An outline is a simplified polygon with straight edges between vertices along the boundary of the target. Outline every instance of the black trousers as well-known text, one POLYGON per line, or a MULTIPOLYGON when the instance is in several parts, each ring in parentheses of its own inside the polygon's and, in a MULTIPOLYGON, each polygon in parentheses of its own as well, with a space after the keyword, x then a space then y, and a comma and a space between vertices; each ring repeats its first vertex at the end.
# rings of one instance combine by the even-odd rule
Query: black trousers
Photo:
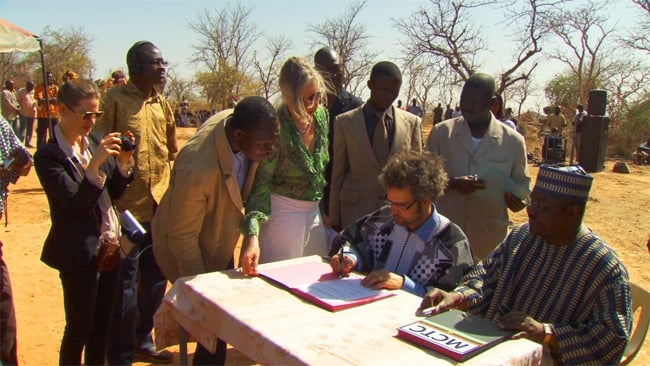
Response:
POLYGON ((150 223, 141 223, 147 233, 138 249, 142 252, 138 258, 136 253, 131 253, 131 257, 123 259, 119 279, 118 291, 113 309, 114 313, 114 321, 110 329, 108 363, 112 365, 127 365, 132 363, 136 347, 146 349, 154 347, 151 332, 153 328, 153 316, 162 302, 166 288, 167 281, 157 265, 153 253, 150 223))
POLYGON ((89 365, 101 365, 105 363, 107 347, 108 333, 112 317, 112 305, 116 293, 119 265, 109 272, 98 272, 91 263, 85 268, 71 272, 60 272, 60 278, 62 283, 66 324, 60 350, 60 357, 59 361, 61 365, 80 365, 82 352, 84 350, 84 364, 89 365))

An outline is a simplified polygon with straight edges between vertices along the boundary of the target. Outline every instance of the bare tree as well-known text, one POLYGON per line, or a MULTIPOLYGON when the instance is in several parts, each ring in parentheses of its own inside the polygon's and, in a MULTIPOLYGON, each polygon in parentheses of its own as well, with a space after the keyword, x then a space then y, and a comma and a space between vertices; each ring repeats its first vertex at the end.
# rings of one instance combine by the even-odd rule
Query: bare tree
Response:
POLYGON ((279 86, 277 82, 279 76, 279 72, 286 54, 292 46, 292 41, 284 35, 277 37, 267 37, 265 47, 267 54, 263 60, 259 58, 256 51, 253 55, 253 66, 262 89, 262 94, 267 100, 279 92, 279 86))
POLYGON ((547 18, 548 24, 552 32, 559 38, 563 45, 554 51, 551 56, 565 64, 575 77, 578 88, 578 95, 582 104, 586 103, 588 91, 596 87, 599 83, 600 76, 606 71, 607 63, 604 58, 607 53, 607 39, 612 34, 613 30, 605 25, 606 18, 604 14, 605 4, 590 1, 583 4, 572 12, 557 11, 547 18))
POLYGON ((240 3, 235 4, 227 3, 222 10, 213 8, 212 12, 206 8, 194 20, 189 22, 188 27, 199 35, 198 43, 193 46, 196 51, 190 61, 202 70, 196 76, 197 81, 204 81, 201 87, 213 87, 217 79, 223 80, 217 83, 223 90, 204 89, 204 94, 209 95, 208 99, 218 104, 222 108, 228 105, 231 97, 247 92, 251 77, 249 72, 252 64, 252 47, 256 40, 261 36, 255 24, 250 19, 251 8, 245 6, 240 3), (231 77, 230 72, 235 72, 237 77, 231 77), (233 84, 223 83, 227 80, 233 84))
POLYGON ((611 64, 606 73, 601 74, 602 85, 610 92, 609 105, 609 114, 612 120, 621 120, 627 117, 632 107, 645 100, 650 93, 650 67, 641 60, 637 59, 621 57, 617 57, 611 64))
POLYGON ((444 76, 444 70, 440 65, 429 63, 424 63, 422 59, 406 63, 403 67, 403 78, 405 82, 402 87, 406 86, 407 104, 410 104, 413 98, 417 99, 419 104, 423 110, 423 115, 427 115, 427 111, 433 110, 433 106, 435 98, 439 98, 441 95, 434 95, 435 91, 440 91, 441 81, 444 76))
POLYGON ((510 101, 517 104, 517 115, 521 115, 523 106, 528 98, 531 96, 533 87, 531 79, 526 79, 521 82, 513 85, 509 88, 504 91, 503 96, 504 102, 504 106, 507 106, 510 101))
POLYGON ((164 93, 165 97, 171 101, 177 101, 188 100, 190 101, 194 99, 194 92, 196 88, 196 84, 194 80, 190 79, 191 80, 184 79, 179 76, 174 72, 173 68, 169 68, 167 71, 167 80, 163 94, 164 93))
POLYGON ((435 60, 443 60, 454 72, 457 76, 457 82, 461 82, 467 79, 481 65, 476 62, 475 58, 485 42, 475 24, 471 21, 469 10, 484 4, 474 4, 467 0, 454 1, 438 0, 429 0, 429 8, 422 7, 406 18, 394 21, 395 27, 406 37, 400 43, 405 52, 407 60, 411 61, 427 55, 435 60))
POLYGON ((567 0, 543 0, 509 1, 486 0, 482 1, 464 0, 451 1, 445 0, 429 0, 429 7, 422 7, 405 19, 394 20, 395 26, 405 37, 401 45, 409 59, 429 56, 445 63, 455 76, 454 83, 461 84, 482 66, 477 58, 480 53, 487 51, 487 43, 482 37, 478 26, 472 17, 472 11, 478 8, 492 7, 493 13, 501 13, 493 9, 498 5, 497 10, 503 10, 507 17, 499 20, 507 25, 506 29, 513 29, 515 45, 511 59, 511 65, 504 68, 497 79, 499 93, 512 85, 529 79, 537 65, 534 58, 542 52, 542 43, 546 35, 542 16, 567 0))
POLYGON ((621 39, 622 43, 626 46, 634 49, 650 53, 650 1, 646 0, 632 0, 632 2, 640 7, 643 11, 641 15, 639 24, 630 31, 626 36, 621 39))
POLYGON ((365 81, 376 58, 380 52, 368 50, 366 46, 370 37, 367 33, 364 25, 358 23, 358 16, 367 3, 367 0, 360 0, 350 4, 346 11, 339 18, 327 19, 319 24, 312 24, 308 25, 307 30, 315 35, 312 45, 315 47, 324 46, 328 46, 336 50, 339 54, 344 70, 344 85, 351 93, 359 95, 361 85, 365 85, 365 81))

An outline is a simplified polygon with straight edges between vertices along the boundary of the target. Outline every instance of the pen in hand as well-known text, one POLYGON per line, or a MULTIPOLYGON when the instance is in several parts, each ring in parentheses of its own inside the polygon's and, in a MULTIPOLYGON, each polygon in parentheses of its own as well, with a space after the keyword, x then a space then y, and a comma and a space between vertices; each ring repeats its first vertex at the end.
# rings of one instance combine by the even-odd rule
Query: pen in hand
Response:
POLYGON ((341 247, 339 253, 339 275, 342 279, 344 276, 343 265, 344 253, 343 255, 344 245, 341 245, 341 247))

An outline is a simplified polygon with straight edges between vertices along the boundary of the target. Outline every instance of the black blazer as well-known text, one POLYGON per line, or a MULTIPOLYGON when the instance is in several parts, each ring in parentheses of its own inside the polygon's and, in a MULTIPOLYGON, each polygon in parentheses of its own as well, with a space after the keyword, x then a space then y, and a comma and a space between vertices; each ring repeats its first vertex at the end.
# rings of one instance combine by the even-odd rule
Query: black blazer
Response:
MULTIPOLYGON (((103 190, 97 187, 86 178, 84 169, 78 161, 67 156, 59 147, 56 140, 53 138, 35 152, 34 159, 34 167, 48 199, 52 224, 41 254, 41 260, 48 265, 60 271, 73 271, 92 266, 100 230, 101 216, 98 200, 103 190)), ((111 198, 115 199, 120 197, 133 177, 125 177, 119 173, 115 158, 109 158, 100 168, 107 176, 105 187, 111 198)), ((89 149, 93 154, 102 137, 100 133, 94 132, 89 135, 89 149)))

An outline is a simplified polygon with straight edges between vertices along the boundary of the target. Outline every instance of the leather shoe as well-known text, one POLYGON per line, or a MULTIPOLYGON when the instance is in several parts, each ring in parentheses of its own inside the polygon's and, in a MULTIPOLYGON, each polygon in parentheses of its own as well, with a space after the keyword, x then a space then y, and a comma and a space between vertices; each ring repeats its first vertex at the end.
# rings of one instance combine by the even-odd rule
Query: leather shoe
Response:
POLYGON ((144 349, 138 348, 134 351, 134 362, 147 362, 165 364, 170 364, 173 360, 173 354, 169 351, 166 350, 156 351, 154 347, 144 349))

